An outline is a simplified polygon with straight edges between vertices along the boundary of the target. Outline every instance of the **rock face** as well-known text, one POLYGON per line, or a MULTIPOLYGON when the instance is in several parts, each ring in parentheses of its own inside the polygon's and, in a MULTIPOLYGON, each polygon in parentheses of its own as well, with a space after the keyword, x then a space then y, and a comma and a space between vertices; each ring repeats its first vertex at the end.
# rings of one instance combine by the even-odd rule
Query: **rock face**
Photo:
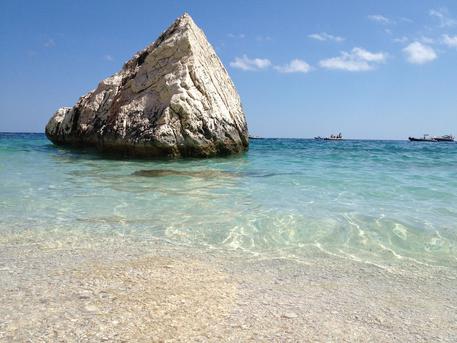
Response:
POLYGON ((80 147, 95 147, 101 151, 148 157, 181 157, 188 156, 205 157, 240 152, 248 148, 248 134, 246 122, 239 96, 226 70, 206 38, 202 30, 198 28, 187 13, 180 17, 153 43, 138 53, 123 66, 122 70, 101 82, 96 89, 81 97, 73 108, 65 107, 57 110, 46 126, 46 135, 54 144, 80 147))

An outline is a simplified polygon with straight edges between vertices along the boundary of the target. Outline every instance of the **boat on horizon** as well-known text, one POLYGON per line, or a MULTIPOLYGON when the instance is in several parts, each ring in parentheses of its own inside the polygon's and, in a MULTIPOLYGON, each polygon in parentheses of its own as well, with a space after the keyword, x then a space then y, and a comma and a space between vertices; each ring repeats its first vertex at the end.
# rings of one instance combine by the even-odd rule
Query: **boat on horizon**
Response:
POLYGON ((335 140, 340 141, 338 140, 343 140, 343 137, 341 133, 340 133, 337 135, 332 134, 328 137, 322 137, 318 136, 313 139, 318 140, 326 140, 324 141, 333 140, 331 141, 335 140))
POLYGON ((451 135, 446 135, 434 137, 434 139, 438 142, 454 142, 455 138, 454 136, 450 134, 451 135))
POLYGON ((254 140, 265 139, 265 138, 255 135, 249 135, 249 137, 247 137, 251 140, 254 140))
POLYGON ((455 138, 453 135, 433 136, 432 136, 428 134, 424 134, 423 137, 408 137, 409 141, 418 142, 454 142, 455 138))

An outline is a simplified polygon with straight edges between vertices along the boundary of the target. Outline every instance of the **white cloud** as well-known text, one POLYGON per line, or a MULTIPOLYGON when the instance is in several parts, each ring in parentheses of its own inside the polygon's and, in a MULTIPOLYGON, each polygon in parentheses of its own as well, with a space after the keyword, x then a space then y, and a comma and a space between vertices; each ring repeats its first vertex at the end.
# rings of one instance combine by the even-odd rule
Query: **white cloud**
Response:
POLYGON ((346 39, 344 38, 339 36, 335 36, 327 33, 326 32, 322 32, 320 33, 315 33, 308 35, 309 38, 321 41, 327 41, 342 42, 346 39))
POLYGON ((332 58, 322 60, 318 63, 322 68, 338 70, 353 71, 351 72, 360 71, 368 71, 374 69, 377 64, 385 62, 387 58, 387 54, 382 52, 373 53, 366 50, 362 48, 355 47, 349 52, 342 51, 340 56, 332 58))
POLYGON ((439 21, 439 26, 442 27, 451 27, 457 25, 457 20, 454 19, 449 16, 449 11, 445 8, 441 8, 439 9, 431 9, 428 14, 432 17, 433 17, 439 21))
MULTIPOLYGON (((269 59, 255 58, 249 58, 246 54, 241 57, 235 57, 234 61, 230 62, 230 66, 234 68, 239 69, 246 71, 255 71, 267 69, 273 65, 269 59)), ((279 72, 284 73, 307 73, 311 70, 311 66, 303 60, 298 59, 294 59, 287 64, 274 66, 272 67, 279 72)))
POLYGON ((280 72, 283 73, 308 73, 311 69, 310 65, 304 61, 299 59, 293 59, 291 62, 285 65, 279 66, 275 66, 274 68, 280 72))
POLYGON ((374 22, 375 22, 386 25, 387 24, 391 24, 392 22, 390 19, 382 15, 378 14, 374 15, 369 15, 368 18, 370 20, 374 22))
POLYGON ((406 43, 409 39, 408 37, 404 36, 400 37, 398 37, 394 39, 393 38, 393 42, 398 43, 406 43))
POLYGON ((43 45, 45 46, 43 47, 50 48, 55 47, 56 45, 55 41, 51 38, 49 38, 43 45))
POLYGON ((243 70, 248 71, 252 71, 265 69, 271 66, 271 61, 267 59, 256 58, 252 59, 248 58, 245 54, 241 57, 236 57, 234 61, 230 62, 230 66, 234 68, 243 70))
POLYGON ((103 58, 105 59, 105 60, 110 62, 114 60, 112 56, 108 54, 106 56, 105 54, 103 58))
POLYGON ((372 62, 381 63, 385 61, 387 57, 385 53, 377 52, 379 53, 372 53, 362 48, 354 48, 352 51, 354 55, 360 58, 369 62, 372 62))
POLYGON ((455 36, 450 36, 446 34, 445 33, 442 37, 442 43, 451 48, 457 48, 457 35, 455 36))
POLYGON ((422 64, 430 62, 436 59, 437 55, 432 47, 425 45, 420 42, 416 41, 411 43, 402 50, 405 54, 408 62, 414 64, 422 64))

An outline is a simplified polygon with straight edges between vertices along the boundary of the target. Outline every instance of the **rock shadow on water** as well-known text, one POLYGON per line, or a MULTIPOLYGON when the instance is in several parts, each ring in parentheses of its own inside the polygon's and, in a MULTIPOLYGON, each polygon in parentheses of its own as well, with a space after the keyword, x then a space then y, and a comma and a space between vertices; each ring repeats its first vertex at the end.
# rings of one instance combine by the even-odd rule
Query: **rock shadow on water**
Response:
POLYGON ((212 170, 190 171, 185 170, 165 169, 149 169, 145 170, 138 170, 131 174, 134 176, 155 178, 160 177, 167 177, 172 176, 187 177, 207 179, 214 178, 235 178, 241 176, 234 172, 223 171, 219 170, 212 170))
POLYGON ((134 176, 147 177, 153 177, 151 178, 160 177, 174 176, 191 177, 202 178, 206 179, 213 178, 227 178, 250 177, 258 177, 262 178, 278 176, 285 175, 294 175, 298 173, 274 173, 252 172, 239 172, 216 170, 206 170, 194 171, 171 169, 148 169, 146 170, 138 170, 131 174, 134 176))

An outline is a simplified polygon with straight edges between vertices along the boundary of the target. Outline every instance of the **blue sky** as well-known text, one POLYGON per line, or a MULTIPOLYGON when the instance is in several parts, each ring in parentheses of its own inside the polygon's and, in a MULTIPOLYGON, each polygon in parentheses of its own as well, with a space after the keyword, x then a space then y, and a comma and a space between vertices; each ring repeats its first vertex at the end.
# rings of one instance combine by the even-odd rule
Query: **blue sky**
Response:
POLYGON ((452 0, 432 1, 368 1, 204 1, 2 1, 0 6, 0 131, 25 131, 42 132, 47 121, 57 108, 74 104, 79 97, 95 87, 99 81, 116 72, 134 53, 150 43, 180 15, 186 10, 204 31, 228 70, 241 96, 251 134, 274 137, 312 137, 341 131, 347 138, 373 138, 402 139, 410 135, 457 133, 457 2, 452 0))

